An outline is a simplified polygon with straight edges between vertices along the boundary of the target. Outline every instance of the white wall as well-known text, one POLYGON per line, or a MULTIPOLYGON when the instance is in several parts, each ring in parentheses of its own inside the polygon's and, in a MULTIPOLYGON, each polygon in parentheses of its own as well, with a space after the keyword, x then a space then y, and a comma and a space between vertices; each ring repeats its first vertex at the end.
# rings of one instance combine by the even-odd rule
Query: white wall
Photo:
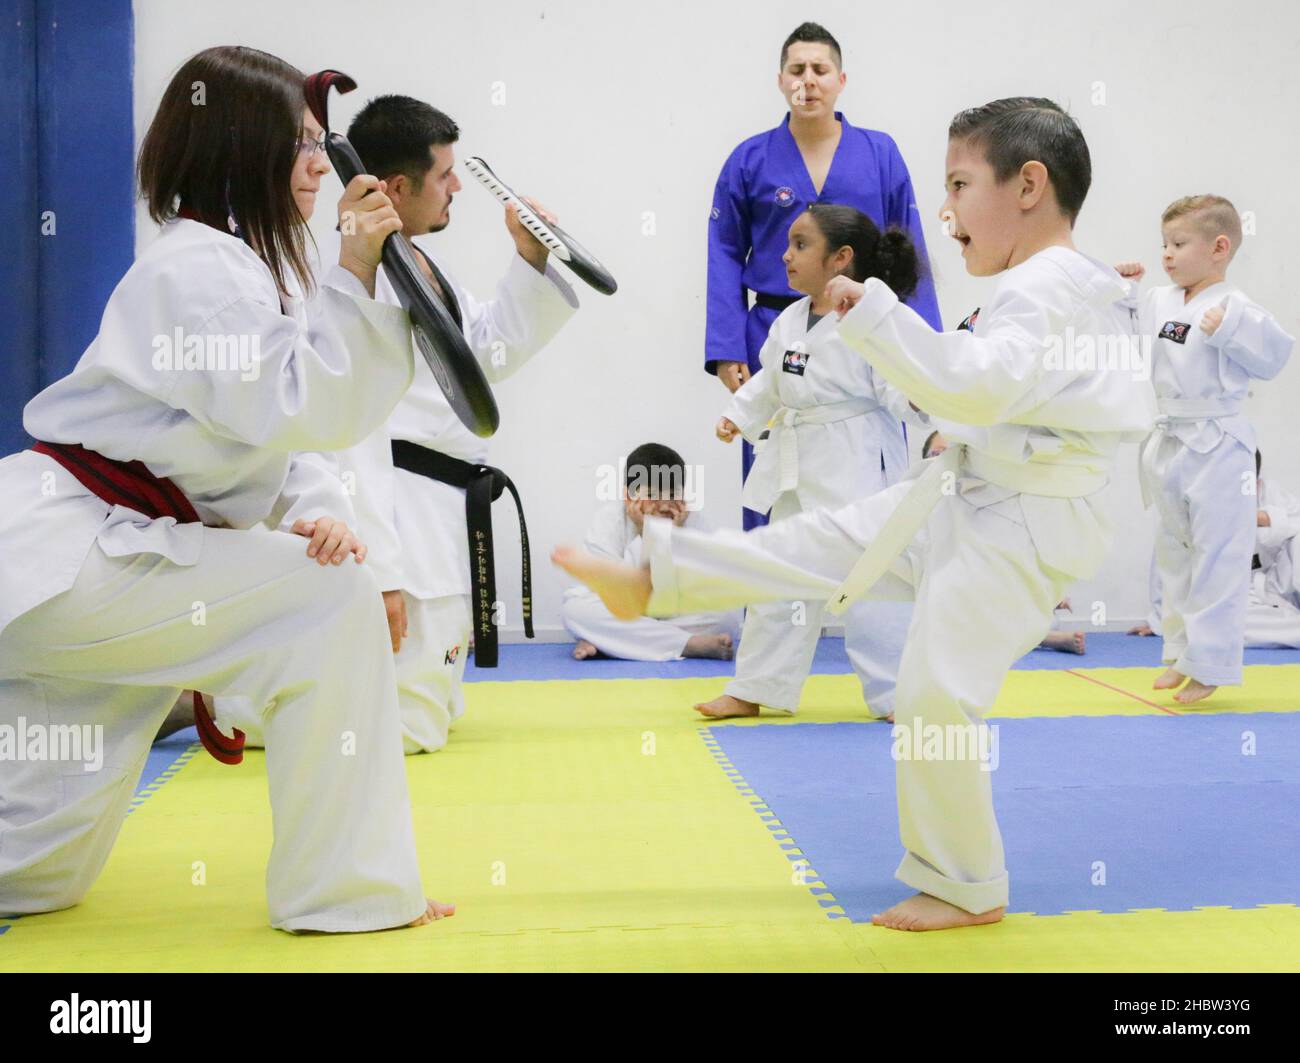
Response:
MULTIPOLYGON (((273 51, 308 72, 331 66, 352 74, 361 88, 333 102, 333 126, 342 129, 368 96, 397 91, 428 100, 453 116, 463 129, 458 155, 482 154, 507 181, 544 202, 617 275, 621 291, 608 299, 577 283, 583 309, 549 350, 496 392, 503 416, 492 458, 521 485, 534 544, 536 621, 556 626, 562 580, 545 558, 553 543, 580 538, 596 502, 595 469, 653 438, 705 467, 707 506, 718 524, 739 513, 739 454, 711 437, 725 391, 702 371, 706 223, 716 172, 735 143, 780 121, 785 109, 774 82, 781 41, 805 17, 826 24, 843 45, 848 84, 839 106, 855 124, 886 130, 897 139, 914 177, 945 321, 951 327, 988 295, 991 281, 969 278, 937 222, 947 122, 958 109, 1015 93, 1052 96, 1075 114, 1091 144, 1095 180, 1076 233, 1081 248, 1107 261, 1140 256, 1158 276, 1160 210, 1176 196, 1207 191, 1227 195, 1257 222, 1229 276, 1298 333, 1298 226, 1290 195, 1300 162, 1295 107, 1300 98, 1300 10, 1288 0, 1248 0, 1229 9, 1209 0, 1101 1, 1086 5, 914 1, 895 5, 825 2, 804 7, 777 0, 619 2, 502 0, 490 4, 327 0, 313 5, 226 0, 221 3, 136 0, 136 125, 140 136, 172 71, 191 53, 214 44, 240 43, 273 51), (654 213, 655 235, 642 235, 645 212, 654 213)), ((1152 524, 1137 500, 1132 449, 1124 453, 1112 492, 1119 532, 1113 554, 1097 580, 1072 594, 1077 612, 1103 601, 1111 623, 1143 614, 1152 524)), ((512 249, 494 200, 465 174, 450 228, 436 239, 461 280, 482 296, 489 292, 512 249)), ((1270 474, 1300 492, 1295 412, 1300 406, 1300 358, 1276 380, 1257 387, 1250 404, 1270 474)), ((508 505, 497 504, 498 579, 509 626, 518 626, 518 546, 508 505)), ((321 193, 321 223, 333 197, 321 193)))

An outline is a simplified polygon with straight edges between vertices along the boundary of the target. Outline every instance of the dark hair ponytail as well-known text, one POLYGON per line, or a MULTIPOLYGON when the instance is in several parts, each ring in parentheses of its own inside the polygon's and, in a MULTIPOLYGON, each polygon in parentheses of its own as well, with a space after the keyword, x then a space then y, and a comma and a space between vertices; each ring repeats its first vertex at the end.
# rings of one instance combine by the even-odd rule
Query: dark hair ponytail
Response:
POLYGON ((809 206, 808 213, 826 241, 829 254, 847 245, 853 252, 853 258, 848 268, 848 275, 859 283, 873 277, 879 278, 902 300, 915 292, 920 280, 920 262, 915 248, 907 233, 894 226, 882 233, 867 215, 851 206, 817 203, 809 206))
POLYGON ((916 249, 907 233, 896 227, 890 227, 881 236, 874 262, 868 272, 868 276, 877 276, 901 299, 905 299, 915 292, 920 280, 920 266, 916 249))

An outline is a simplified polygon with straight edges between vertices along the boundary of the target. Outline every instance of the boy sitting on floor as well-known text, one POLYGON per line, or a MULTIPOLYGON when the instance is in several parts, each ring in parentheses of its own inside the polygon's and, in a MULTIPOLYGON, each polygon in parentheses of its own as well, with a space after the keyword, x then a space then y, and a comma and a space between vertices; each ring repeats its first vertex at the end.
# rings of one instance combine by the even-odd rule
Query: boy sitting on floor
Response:
MULTIPOLYGON (((577 639, 572 656, 579 661, 602 655, 621 659, 658 662, 692 657, 731 660, 741 627, 741 611, 707 612, 657 619, 642 617, 632 620, 617 620, 594 593, 579 585, 566 591, 562 609, 565 628, 577 639)), ((622 500, 605 503, 596 515, 583 543, 585 549, 595 555, 639 566, 641 559, 643 521, 646 515, 668 518, 678 528, 689 521, 692 528, 708 529, 701 513, 688 510, 684 489, 685 469, 683 460, 671 447, 649 442, 633 450, 629 456, 622 500)))

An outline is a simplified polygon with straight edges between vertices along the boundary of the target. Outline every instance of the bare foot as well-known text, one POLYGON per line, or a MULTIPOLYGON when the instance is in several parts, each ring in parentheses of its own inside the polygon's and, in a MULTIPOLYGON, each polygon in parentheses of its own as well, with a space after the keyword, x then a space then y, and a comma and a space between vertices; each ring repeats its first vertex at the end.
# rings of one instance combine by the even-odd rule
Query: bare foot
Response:
POLYGON ((559 546, 552 551, 551 558, 552 562, 592 589, 616 618, 628 620, 634 619, 643 614, 653 589, 648 565, 638 567, 602 558, 575 547, 559 546))
POLYGON ((696 635, 689 638, 683 650, 683 656, 689 658, 702 658, 724 660, 731 660, 734 655, 734 643, 731 635, 726 633, 706 635, 696 635))
POLYGON ((579 639, 575 645, 572 652, 573 658, 577 660, 585 660, 595 657, 599 652, 596 646, 589 641, 579 639))
POLYGON ((917 893, 882 913, 873 915, 872 924, 898 930, 917 931, 939 930, 995 923, 1003 918, 1006 909, 1002 906, 980 914, 973 914, 940 899, 924 893, 917 893))
POLYGON ((1176 689, 1186 681, 1186 676, 1171 667, 1153 682, 1153 689, 1160 690, 1176 689))
POLYGON ((1086 651, 1085 632, 1051 632, 1045 637, 1040 646, 1047 649, 1055 650, 1059 652, 1083 655, 1086 651))
POLYGON ((426 898, 427 906, 425 913, 405 926, 410 927, 416 927, 426 925, 432 922, 454 915, 456 909, 454 904, 444 904, 426 898))
POLYGON ((1148 623, 1139 623, 1125 633, 1132 636, 1138 636, 1149 637, 1155 635, 1153 630, 1148 623))
POLYGON ((186 728, 194 726, 193 701, 193 691, 186 690, 182 692, 176 703, 170 711, 160 727, 154 740, 157 741, 186 728))
POLYGON ((717 718, 751 717, 759 715, 760 706, 756 703, 736 698, 725 694, 708 702, 695 704, 694 708, 706 717, 717 718))
POLYGON ((1203 684, 1193 678, 1175 695, 1175 700, 1183 704, 1190 704, 1208 698, 1218 687, 1203 684))

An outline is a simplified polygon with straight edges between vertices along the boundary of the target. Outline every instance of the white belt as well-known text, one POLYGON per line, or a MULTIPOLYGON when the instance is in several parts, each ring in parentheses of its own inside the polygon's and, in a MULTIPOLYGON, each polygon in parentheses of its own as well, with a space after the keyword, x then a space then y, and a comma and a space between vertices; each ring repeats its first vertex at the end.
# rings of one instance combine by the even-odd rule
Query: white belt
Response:
POLYGON ((1242 404, 1240 399, 1211 398, 1200 399, 1157 398, 1158 411, 1157 424, 1184 421, 1195 421, 1236 415, 1241 412, 1242 404))
POLYGON ((1236 415, 1241 412, 1243 402, 1239 399, 1216 398, 1196 399, 1162 398, 1157 397, 1158 414, 1155 420, 1153 433, 1138 450, 1138 463, 1139 485, 1144 508, 1150 508, 1157 495, 1156 484, 1149 482, 1148 471, 1154 462, 1160 440, 1168 438, 1171 426, 1193 423, 1236 415))
POLYGON ((915 481, 828 602, 827 612, 839 616, 872 587, 903 552, 923 527, 942 496, 955 494, 957 477, 964 472, 992 484, 1025 494, 1062 498, 1084 497, 1104 488, 1109 480, 1107 474, 1078 466, 1059 464, 1006 462, 955 444, 927 463, 927 468, 915 481))
POLYGON ((879 407, 872 398, 859 397, 834 403, 823 404, 799 409, 784 407, 778 409, 772 420, 768 438, 758 453, 742 494, 742 501, 748 508, 764 513, 780 494, 797 488, 799 481, 799 462, 797 430, 798 424, 828 424, 863 415, 879 407))

